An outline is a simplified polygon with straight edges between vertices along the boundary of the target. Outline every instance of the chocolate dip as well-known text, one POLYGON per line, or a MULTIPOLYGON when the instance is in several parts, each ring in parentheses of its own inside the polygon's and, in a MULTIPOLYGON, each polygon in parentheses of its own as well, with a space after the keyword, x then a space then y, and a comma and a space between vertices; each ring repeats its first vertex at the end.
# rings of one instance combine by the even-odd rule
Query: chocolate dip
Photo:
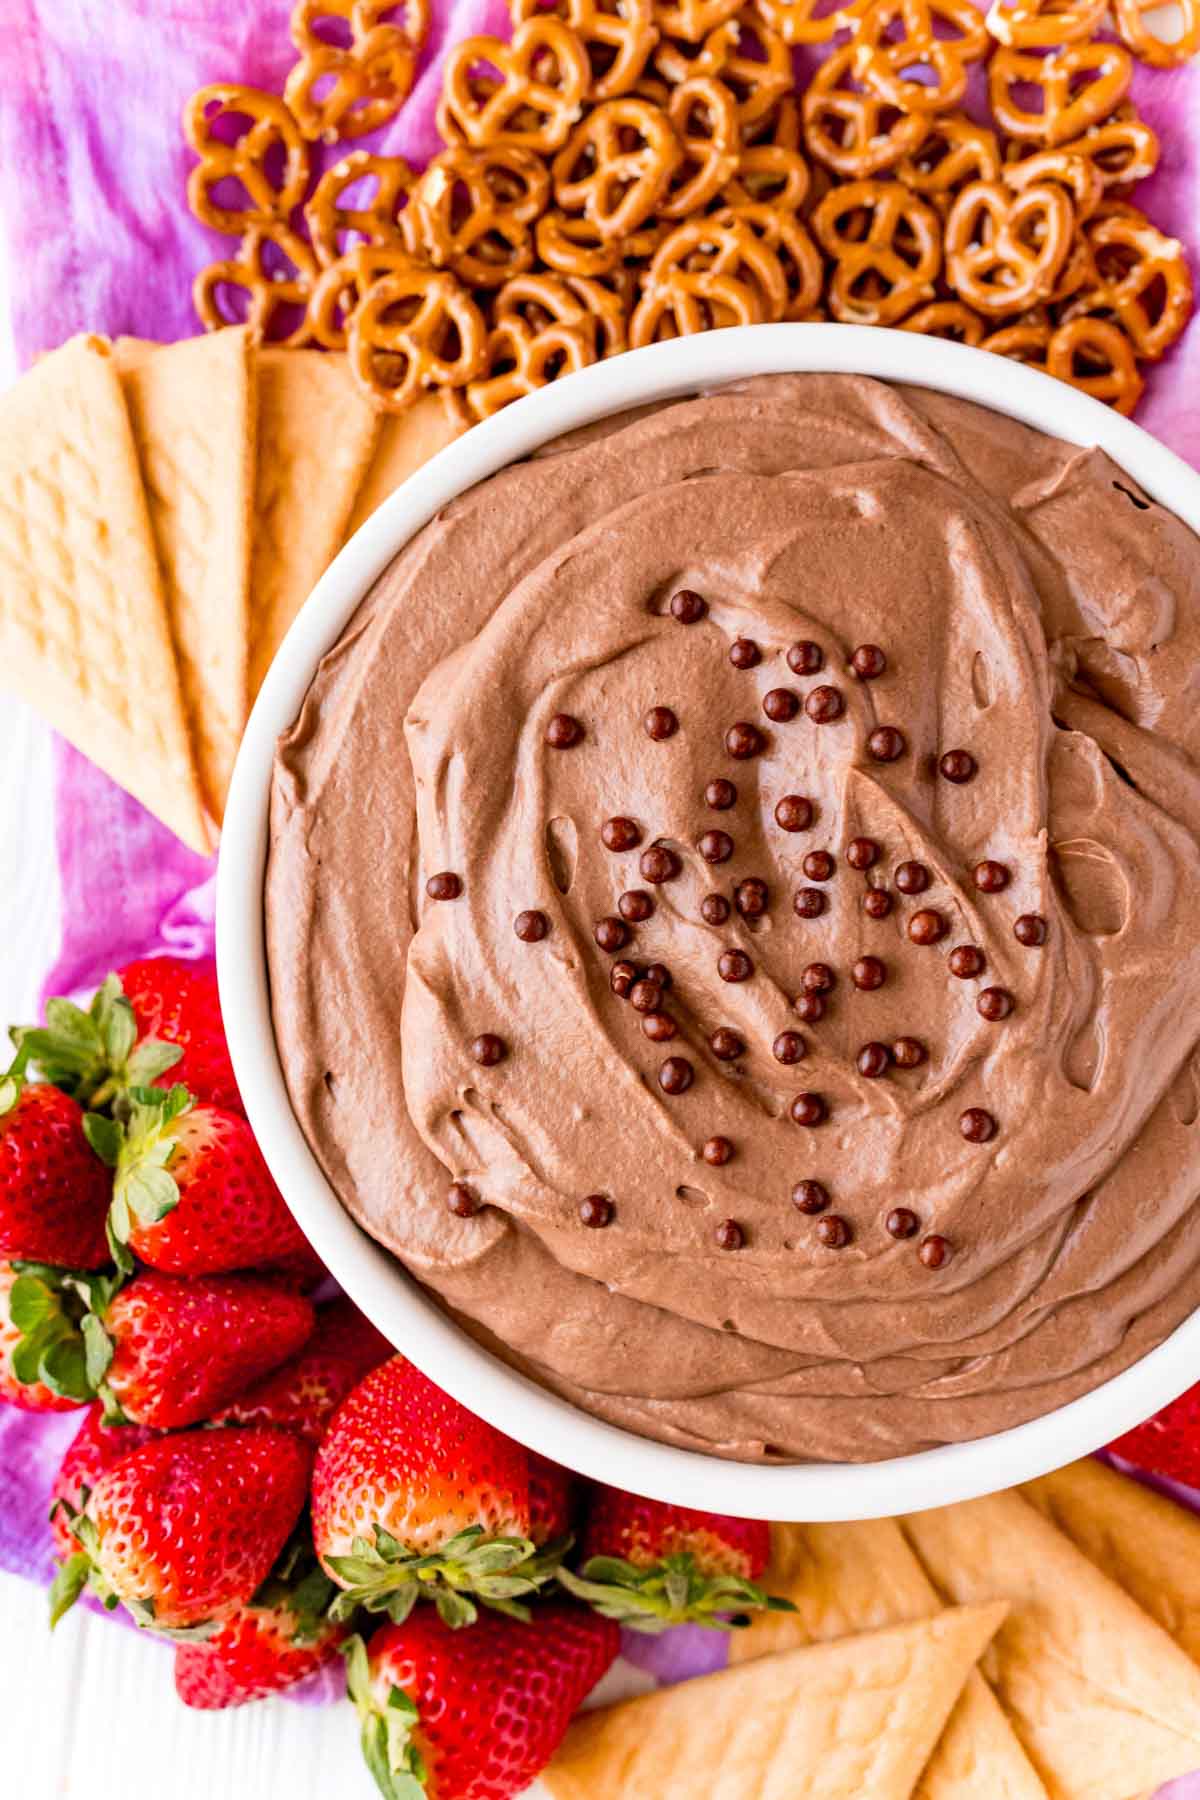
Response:
POLYGON ((1016 1425, 1089 1389, 1148 1351, 1199 1304, 1200 1037, 1200 542, 1110 463, 967 403, 852 377, 772 377, 619 420, 561 442, 453 502, 393 562, 323 663, 276 760, 266 905, 275 1027, 294 1112, 347 1210, 494 1353, 588 1411, 653 1438, 747 1460, 879 1459, 1016 1425))

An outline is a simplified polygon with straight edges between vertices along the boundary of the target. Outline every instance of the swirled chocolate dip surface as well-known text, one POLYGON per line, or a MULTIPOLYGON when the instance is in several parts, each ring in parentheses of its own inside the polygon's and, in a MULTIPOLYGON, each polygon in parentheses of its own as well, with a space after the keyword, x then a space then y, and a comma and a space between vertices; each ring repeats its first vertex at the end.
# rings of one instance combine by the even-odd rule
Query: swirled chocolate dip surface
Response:
POLYGON ((1079 451, 962 402, 853 377, 774 377, 610 423, 505 472, 454 502, 396 559, 324 662, 277 758, 266 900, 275 1023, 292 1103, 318 1159, 349 1211, 493 1351, 584 1408, 643 1434, 744 1459, 880 1458, 1013 1425, 1085 1391, 1147 1351, 1200 1303, 1199 981, 1200 543, 1097 452, 1079 451))

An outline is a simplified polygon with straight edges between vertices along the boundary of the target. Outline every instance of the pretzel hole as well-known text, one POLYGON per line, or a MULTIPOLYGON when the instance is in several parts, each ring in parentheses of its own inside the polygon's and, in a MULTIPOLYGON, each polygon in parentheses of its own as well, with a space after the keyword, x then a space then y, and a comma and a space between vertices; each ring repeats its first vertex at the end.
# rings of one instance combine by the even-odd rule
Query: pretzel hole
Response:
POLYGON ((224 175, 210 185, 207 191, 209 202, 225 211, 237 213, 257 210, 257 204, 249 194, 241 179, 234 175, 224 175))
POLYGON ((263 237, 258 252, 258 265, 265 278, 272 283, 294 283, 306 280, 305 273, 273 237, 263 237))
POLYGON ((279 301, 271 307, 264 336, 269 343, 289 340, 299 333, 305 322, 307 309, 303 303, 292 301, 279 301))
POLYGON ((318 12, 306 20, 308 34, 327 46, 342 50, 349 50, 353 44, 353 34, 350 19, 331 11, 327 13, 318 12))
POLYGON ((1096 247, 1094 254, 1096 267, 1103 281, 1109 284, 1119 284, 1138 267, 1142 260, 1141 254, 1133 245, 1119 242, 1109 242, 1096 247))
POLYGON ((212 143, 230 146, 237 145, 258 122, 251 114, 226 109, 219 99, 214 99, 205 106, 203 114, 207 137, 212 143))
POLYGON ((1107 72, 1103 68, 1086 66, 1072 69, 1068 75, 1068 95, 1071 102, 1075 101, 1097 82, 1107 78, 1107 72))
POLYGON ((251 294, 242 283, 231 280, 220 280, 212 283, 208 291, 213 308, 224 324, 236 326, 248 323, 251 307, 251 294))

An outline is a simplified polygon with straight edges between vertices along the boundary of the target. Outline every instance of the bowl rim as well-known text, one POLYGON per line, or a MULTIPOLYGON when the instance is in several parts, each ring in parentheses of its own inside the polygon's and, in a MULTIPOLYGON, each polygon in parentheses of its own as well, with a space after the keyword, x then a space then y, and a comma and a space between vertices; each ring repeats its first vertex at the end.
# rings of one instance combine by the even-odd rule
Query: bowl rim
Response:
POLYGON ((846 373, 921 386, 973 401, 1083 447, 1100 447, 1153 498, 1200 533, 1200 474, 1132 421, 1038 371, 976 349, 897 330, 829 324, 773 324, 730 329, 650 346, 592 366, 525 397, 446 446, 404 482, 359 529, 323 575, 286 636, 253 707, 236 762, 221 840, 215 903, 218 979, 229 1047, 246 1110, 270 1170, 303 1229, 339 1283, 385 1336, 455 1398, 524 1444, 588 1477, 656 1498, 736 1515, 782 1520, 847 1521, 918 1511, 1014 1486, 1089 1453, 1145 1418, 1189 1387, 1200 1362, 1200 1309, 1140 1360, 1088 1393, 1022 1425, 973 1440, 870 1463, 759 1464, 739 1462, 651 1440, 587 1414, 504 1364, 453 1323, 398 1261, 350 1218, 324 1175, 290 1107, 271 1022, 263 909, 271 775, 276 739, 296 718, 321 656, 331 647, 372 583, 408 540, 453 497, 559 435, 613 413, 767 373, 846 373))

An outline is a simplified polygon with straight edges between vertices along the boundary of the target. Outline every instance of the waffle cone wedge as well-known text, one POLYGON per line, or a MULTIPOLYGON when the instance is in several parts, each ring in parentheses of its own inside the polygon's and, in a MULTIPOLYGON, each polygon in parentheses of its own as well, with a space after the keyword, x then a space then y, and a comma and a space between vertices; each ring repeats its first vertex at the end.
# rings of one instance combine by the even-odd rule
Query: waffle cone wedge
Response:
POLYGON ((111 346, 102 338, 80 335, 40 360, 0 401, 0 678, 192 848, 206 854, 212 845, 186 718, 169 619, 129 416, 111 346))
POLYGON ((868 1800, 907 1800, 975 1662, 1006 1615, 1003 1604, 949 1609, 917 1623, 785 1652, 584 1715, 573 1724, 542 1781, 553 1800, 593 1800, 610 1794, 655 1800, 868 1800))
POLYGON ((981 1664, 1053 1800, 1123 1800, 1200 1767, 1200 1671, 1165 1631, 1016 1491, 906 1517, 902 1528, 943 1598, 964 1605, 1005 1599, 1010 1611, 981 1664))
POLYGON ((133 430, 178 658, 184 702, 208 812, 219 822, 248 709, 248 594, 255 471, 253 370, 245 328, 232 329, 166 346, 121 338, 114 348, 133 430))
MULTIPOLYGON (((933 1617, 943 1605, 894 1519, 839 1524, 786 1524, 772 1527, 772 1558, 763 1580, 768 1590, 792 1601, 795 1613, 762 1613, 730 1639, 730 1664, 736 1666, 776 1652, 933 1617)), ((915 1789, 916 1800, 1046 1800, 1046 1790, 983 1676, 972 1670, 915 1789)))
POLYGON ((254 696, 289 625, 343 542, 360 487, 373 458, 381 431, 380 418, 355 387, 343 356, 319 351, 266 347, 256 353, 258 405, 256 482, 250 592, 250 698, 254 696))
POLYGON ((454 417, 441 396, 425 395, 403 414, 385 416, 376 451, 361 487, 345 534, 347 538, 415 471, 462 432, 463 427, 454 417))

